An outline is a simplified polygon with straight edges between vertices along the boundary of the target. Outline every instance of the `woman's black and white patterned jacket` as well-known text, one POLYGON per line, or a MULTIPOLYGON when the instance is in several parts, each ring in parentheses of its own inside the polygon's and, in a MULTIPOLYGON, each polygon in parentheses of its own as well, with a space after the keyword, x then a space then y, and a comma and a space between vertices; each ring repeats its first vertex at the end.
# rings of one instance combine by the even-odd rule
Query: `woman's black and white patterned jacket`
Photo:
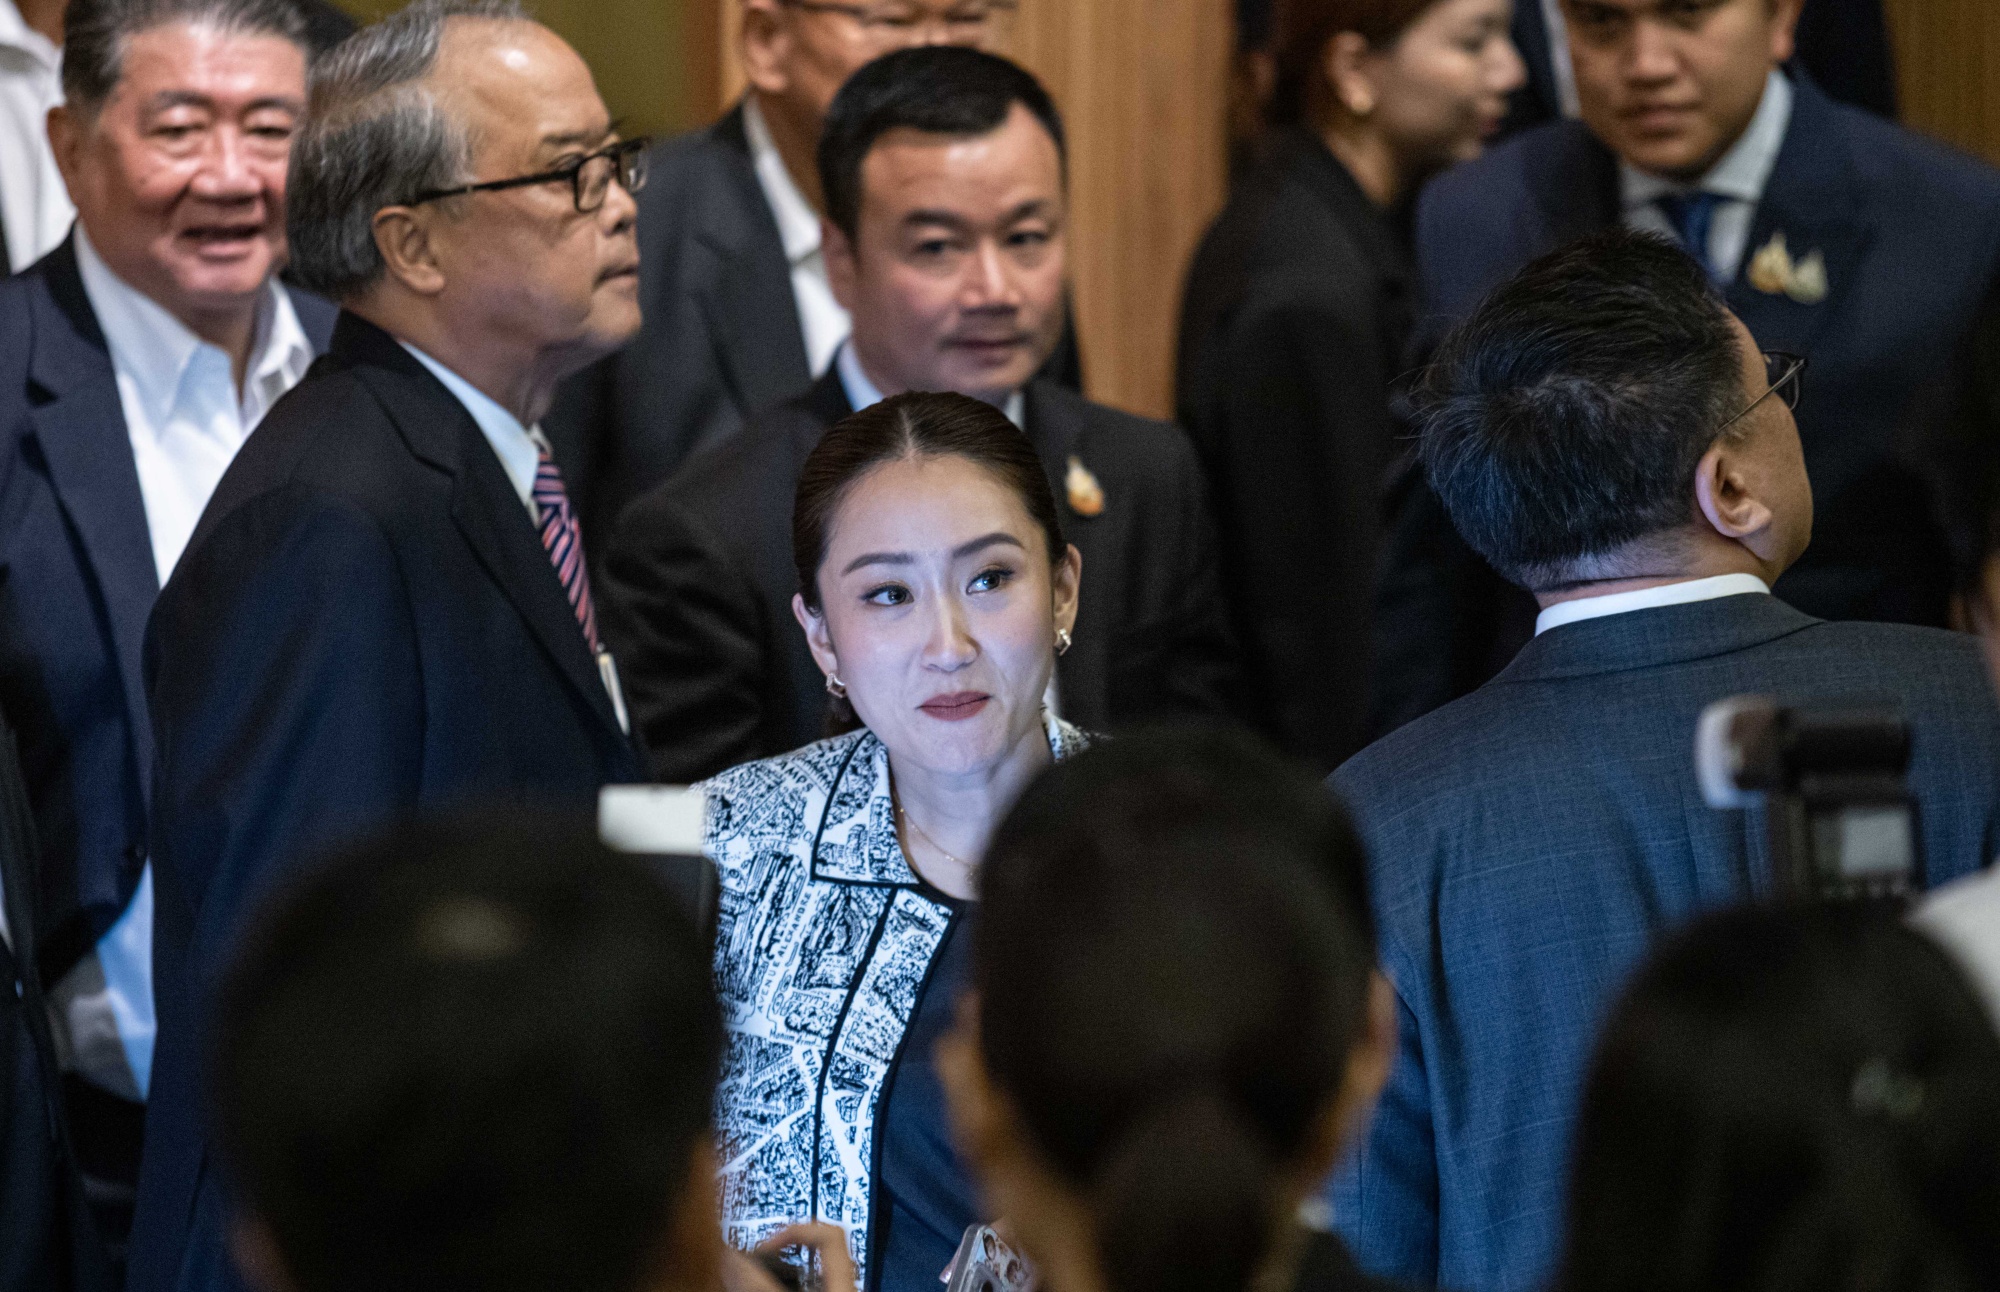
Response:
MULTIPOLYGON (((875 1112, 951 912, 923 896, 897 839, 886 748, 865 729, 774 758, 734 767, 703 784, 707 797, 706 851, 719 870, 721 893, 715 967, 727 1038, 717 1109, 724 1226, 731 1245, 746 1248, 788 1223, 815 1218, 846 1227, 855 1258, 865 1271, 876 1163, 875 1112)), ((1047 719, 1048 739, 1058 761, 1087 747, 1088 737, 1059 719, 1047 719)))

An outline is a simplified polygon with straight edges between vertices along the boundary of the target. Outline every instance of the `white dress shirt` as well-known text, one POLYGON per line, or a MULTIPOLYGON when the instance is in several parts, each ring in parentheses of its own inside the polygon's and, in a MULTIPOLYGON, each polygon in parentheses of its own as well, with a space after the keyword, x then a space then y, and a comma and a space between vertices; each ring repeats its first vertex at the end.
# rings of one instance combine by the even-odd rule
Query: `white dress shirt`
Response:
POLYGON ((46 118, 49 110, 62 102, 59 47, 25 24, 13 0, 0 0, 0 227, 4 232, 10 264, 0 266, 0 276, 29 266, 60 243, 75 215, 47 139, 46 118))
POLYGON ((228 354, 198 337, 162 306, 118 278, 99 257, 80 222, 75 227, 75 250, 86 294, 108 344, 144 501, 159 583, 164 587, 217 483, 252 430, 278 398, 301 380, 314 355, 285 290, 272 279, 259 306, 250 357, 239 396, 228 354))
POLYGON ((1536 635, 1572 623, 1640 610, 1685 604, 1746 594, 1769 595, 1769 586, 1753 575, 1738 573, 1682 581, 1645 589, 1577 599, 1554 604, 1541 611, 1536 621, 1536 635))
MULTIPOLYGON (((158 580, 165 585, 221 475, 271 405, 302 378, 314 355, 287 294, 273 279, 260 303, 245 378, 239 394, 227 353, 200 338, 160 305, 117 277, 101 259, 79 222, 73 238, 85 294, 107 343, 137 474, 158 580)), ((143 1099, 148 1089, 155 1027, 151 966, 153 886, 149 863, 126 910, 93 951, 48 993, 56 1043, 63 1066, 102 1088, 131 1099, 143 1099)))
MULTIPOLYGON (((874 382, 865 371, 852 345, 844 344, 838 348, 835 363, 843 389, 853 410, 858 412, 882 401, 884 397, 874 382)), ((1024 396, 1021 390, 1017 389, 1009 394, 1001 410, 1010 421, 1025 431, 1024 412, 1024 396)))
POLYGON ((1705 176, 1688 186, 1647 174, 1621 161, 1619 165, 1624 222, 1628 227, 1678 237, 1676 229, 1656 203, 1660 197, 1706 191, 1725 198, 1716 208, 1708 234, 1708 264, 1723 281, 1733 281, 1745 258, 1756 213, 1788 130, 1795 94, 1790 82, 1780 71, 1772 70, 1758 108, 1746 130, 1705 176))
POLYGON ((850 315, 833 296, 822 248, 822 228, 820 218, 791 176, 777 148, 753 92, 744 98, 744 121, 756 177, 774 217, 789 265, 793 294, 802 328, 810 369, 815 378, 822 376, 851 329, 850 315))

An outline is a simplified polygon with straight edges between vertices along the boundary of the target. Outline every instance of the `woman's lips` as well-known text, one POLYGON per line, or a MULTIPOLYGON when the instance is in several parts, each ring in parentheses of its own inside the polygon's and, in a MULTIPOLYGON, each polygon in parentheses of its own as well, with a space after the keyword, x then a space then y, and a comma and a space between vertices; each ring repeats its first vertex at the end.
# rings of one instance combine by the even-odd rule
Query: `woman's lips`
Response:
POLYGON ((969 719, 980 713, 991 701, 990 694, 978 692, 962 692, 934 696, 919 706, 920 710, 935 718, 946 721, 960 721, 969 719))

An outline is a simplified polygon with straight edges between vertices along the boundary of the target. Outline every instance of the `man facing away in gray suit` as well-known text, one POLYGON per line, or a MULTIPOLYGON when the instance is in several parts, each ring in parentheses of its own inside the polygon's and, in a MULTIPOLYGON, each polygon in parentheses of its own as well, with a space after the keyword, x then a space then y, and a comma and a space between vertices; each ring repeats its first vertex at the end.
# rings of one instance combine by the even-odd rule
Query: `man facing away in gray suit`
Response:
POLYGON ((1803 359, 1760 352, 1693 260, 1655 236, 1615 229, 1537 261, 1495 292, 1446 344, 1419 391, 1420 452, 1427 477, 1467 544, 1540 601, 1538 635, 1493 682, 1372 745, 1334 775, 1370 846, 1383 960, 1399 995, 1403 1049, 1363 1150, 1333 1184, 1333 1213, 1366 1267, 1414 1284, 1508 1292, 1544 1284, 1563 1215, 1562 1179, 1592 1034, 1622 980, 1660 933, 1699 911, 1771 892, 1761 813, 1706 808, 1692 764, 1697 717, 1710 702, 1747 692, 1800 701, 1865 698, 1896 703, 1914 730, 1910 784, 1919 801, 1927 879, 1935 884, 1981 868, 2000 844, 2000 723, 1973 638, 1916 626, 1818 622, 1767 594, 1811 536, 1813 500, 1791 407, 1801 394, 1803 359))

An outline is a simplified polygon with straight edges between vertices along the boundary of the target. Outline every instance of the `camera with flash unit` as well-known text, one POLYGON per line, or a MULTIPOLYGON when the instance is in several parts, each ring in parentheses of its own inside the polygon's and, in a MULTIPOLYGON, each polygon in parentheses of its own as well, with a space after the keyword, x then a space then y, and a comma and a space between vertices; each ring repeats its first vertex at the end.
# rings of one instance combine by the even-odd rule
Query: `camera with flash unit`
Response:
POLYGON ((1767 696, 1738 696, 1712 704, 1701 716, 1696 739, 1696 768, 1706 801, 1717 809, 1764 806, 1776 890, 1780 896, 1832 900, 1904 897, 1924 885, 1918 807, 1906 784, 1912 746, 1910 727, 1894 704, 1867 702, 1822 702, 1789 706, 1767 696))

